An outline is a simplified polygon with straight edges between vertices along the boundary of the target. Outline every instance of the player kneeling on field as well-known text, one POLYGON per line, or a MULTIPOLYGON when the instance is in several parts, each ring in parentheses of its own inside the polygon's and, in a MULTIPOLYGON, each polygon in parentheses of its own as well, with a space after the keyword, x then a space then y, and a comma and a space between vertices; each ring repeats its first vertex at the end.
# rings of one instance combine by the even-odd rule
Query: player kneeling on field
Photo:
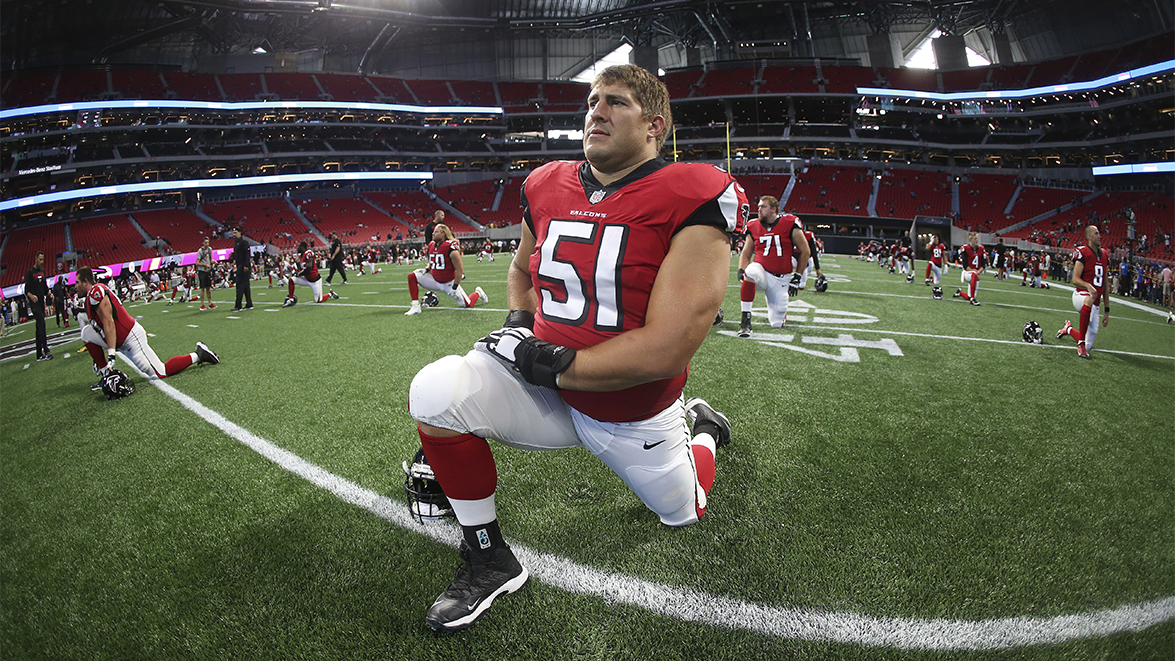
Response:
POLYGON ((282 307, 291 307, 297 304, 298 299, 294 292, 296 284, 312 288, 314 298, 314 302, 321 303, 331 299, 337 299, 338 295, 331 288, 326 295, 322 293, 322 279, 318 271, 316 256, 304 240, 298 244, 299 274, 289 277, 288 295, 284 302, 282 307))
MULTIPOLYGON (((521 237, 507 276, 507 316, 504 327, 480 339, 468 353, 443 357, 422 368, 412 381, 407 397, 427 461, 461 527, 461 566, 454 581, 430 606, 424 620, 433 630, 454 631, 472 626, 500 596, 520 589, 529 575, 504 538, 496 510, 497 466, 488 440, 529 451, 585 448, 616 474, 650 510, 649 520, 676 527, 697 523, 705 513, 716 472, 715 449, 731 443, 730 421, 700 398, 683 399, 689 363, 710 330, 725 293, 729 270, 731 234, 741 233, 748 207, 743 188, 727 173, 707 163, 669 163, 658 158, 672 127, 668 90, 654 74, 632 64, 606 68, 593 81, 584 118, 584 162, 552 161, 534 170, 523 185, 521 237)), ((418 514, 436 514, 436 509, 416 507, 418 514)))
POLYGON ((1075 290, 1072 296, 1072 303, 1079 316, 1079 322, 1076 328, 1068 319, 1056 335, 1059 340, 1067 335, 1077 342, 1077 355, 1088 360, 1100 328, 1109 324, 1109 297, 1107 287, 1108 251, 1101 246, 1100 232, 1094 224, 1085 228, 1086 243, 1075 248, 1072 280, 1075 290), (1099 310, 1104 314, 1099 321, 1099 310))
POLYGON ((426 248, 429 267, 415 270, 408 274, 408 283, 411 300, 410 308, 405 314, 409 316, 422 313, 419 290, 422 287, 433 292, 445 293, 464 308, 470 308, 480 301, 484 304, 488 304, 488 297, 481 287, 476 287, 473 296, 467 296, 460 283, 464 277, 462 254, 460 246, 448 226, 442 223, 433 227, 433 240, 426 248))
POLYGON ((218 364, 219 358, 201 342, 197 342, 194 352, 174 357, 163 363, 149 345, 145 330, 126 310, 115 293, 103 283, 97 283, 91 268, 82 268, 77 273, 78 291, 86 291, 85 312, 77 315, 82 324, 81 338, 93 360, 95 372, 103 379, 90 390, 103 390, 111 399, 111 392, 124 396, 133 392, 133 388, 108 387, 122 380, 115 378, 110 385, 105 382, 113 372, 115 355, 120 352, 133 364, 148 375, 164 378, 177 374, 193 364, 218 364))

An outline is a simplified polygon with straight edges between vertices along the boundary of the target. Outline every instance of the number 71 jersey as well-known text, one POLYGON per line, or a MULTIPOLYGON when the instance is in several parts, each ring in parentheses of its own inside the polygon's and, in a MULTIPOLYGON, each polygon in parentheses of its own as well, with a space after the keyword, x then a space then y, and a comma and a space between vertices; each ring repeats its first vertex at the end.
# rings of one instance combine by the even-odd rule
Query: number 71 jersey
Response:
MULTIPOLYGON (((677 232, 691 225, 709 225, 728 233, 741 232, 749 212, 745 191, 729 174, 707 163, 668 163, 657 159, 647 162, 621 180, 603 187, 593 176, 587 162, 551 162, 531 173, 523 188, 524 220, 536 238, 536 249, 529 259, 530 274, 539 300, 534 332, 540 339, 580 350, 645 324, 652 286, 677 232)), ((687 374, 683 372, 679 377, 611 393, 562 392, 569 404, 598 420, 621 421, 644 419, 661 411, 679 395, 687 374)))

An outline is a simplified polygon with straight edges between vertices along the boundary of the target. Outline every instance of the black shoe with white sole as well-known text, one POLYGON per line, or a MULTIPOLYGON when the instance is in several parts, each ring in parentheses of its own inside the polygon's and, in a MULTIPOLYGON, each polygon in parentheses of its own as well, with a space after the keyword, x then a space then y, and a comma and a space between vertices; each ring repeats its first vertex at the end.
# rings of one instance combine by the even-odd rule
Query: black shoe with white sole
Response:
POLYGON ((474 551, 463 540, 458 550, 464 562, 457 572, 455 580, 435 601, 428 611, 425 622, 435 631, 456 631, 468 628, 481 618, 499 595, 514 592, 521 588, 528 579, 528 571, 518 561, 508 546, 503 545, 488 553, 486 557, 474 551))
POLYGON ((195 354, 196 352, 199 364, 209 364, 214 365, 220 362, 216 354, 211 350, 202 342, 197 342, 195 354))
POLYGON ((709 431, 714 438, 716 447, 723 447, 731 443, 731 427, 729 421, 725 415, 717 411, 704 400, 698 397, 693 397, 685 403, 686 414, 693 434, 697 436, 699 424, 712 425, 717 431, 710 430, 704 427, 701 431, 709 431))

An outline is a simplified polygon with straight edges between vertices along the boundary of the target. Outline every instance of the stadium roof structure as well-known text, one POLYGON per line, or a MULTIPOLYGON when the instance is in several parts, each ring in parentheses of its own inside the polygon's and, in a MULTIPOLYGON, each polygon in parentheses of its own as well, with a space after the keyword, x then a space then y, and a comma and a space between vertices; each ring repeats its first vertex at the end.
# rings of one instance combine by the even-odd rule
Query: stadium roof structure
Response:
POLYGON ((677 0, 121 0, 7 0, 0 21, 0 53, 5 71, 25 71, 51 67, 155 65, 190 71, 294 70, 375 73, 405 77, 501 80, 570 79, 621 43, 657 48, 662 69, 734 60, 782 57, 868 60, 871 35, 891 35, 906 57, 935 32, 966 37, 968 46, 992 61, 992 36, 1011 34, 1018 61, 1038 61, 1130 41, 1172 29, 1172 8, 1156 0, 1126 0, 1112 4, 1090 0, 912 0, 796 1, 792 2, 677 0))

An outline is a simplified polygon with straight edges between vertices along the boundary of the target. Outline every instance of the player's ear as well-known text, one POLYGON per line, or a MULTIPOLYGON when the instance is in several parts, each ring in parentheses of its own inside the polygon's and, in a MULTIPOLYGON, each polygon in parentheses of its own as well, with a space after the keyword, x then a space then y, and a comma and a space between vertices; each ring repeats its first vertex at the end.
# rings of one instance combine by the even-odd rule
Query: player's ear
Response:
POLYGON ((652 142, 656 142, 660 136, 664 134, 666 130, 666 121, 664 117, 660 115, 654 115, 649 121, 649 128, 646 139, 652 142))

